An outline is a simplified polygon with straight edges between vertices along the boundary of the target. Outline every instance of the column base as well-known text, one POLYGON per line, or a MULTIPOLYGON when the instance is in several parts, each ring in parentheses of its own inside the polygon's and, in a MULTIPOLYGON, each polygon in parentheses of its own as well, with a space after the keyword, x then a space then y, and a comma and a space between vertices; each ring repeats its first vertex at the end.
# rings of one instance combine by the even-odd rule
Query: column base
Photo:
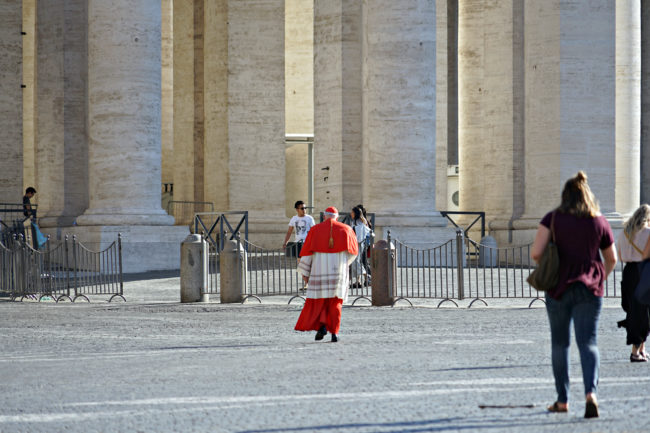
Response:
POLYGON ((189 233, 189 228, 184 226, 168 226, 126 225, 98 226, 79 226, 44 229, 43 232, 56 239, 63 239, 66 235, 71 236, 76 235, 78 240, 86 247, 94 251, 104 249, 117 239, 119 232, 122 236, 123 273, 136 273, 167 270, 176 270, 180 268, 180 247, 181 243, 189 233))
POLYGON ((75 220, 75 216, 64 215, 54 216, 46 215, 38 218, 39 228, 54 228, 59 227, 72 226, 75 220))
POLYGON ((76 222, 78 226, 118 226, 122 225, 165 226, 169 226, 174 225, 174 218, 161 209, 152 212, 152 209, 133 209, 129 212, 125 214, 124 209, 101 209, 93 210, 89 209, 84 214, 77 217, 76 222))
MULTIPOLYGON (((543 215, 536 217, 524 216, 514 220, 493 220, 488 223, 489 231, 489 235, 495 238, 499 247, 509 247, 520 246, 530 244, 534 241, 536 233, 543 215)), ((617 213, 609 213, 604 215, 609 222, 616 239, 622 230, 625 218, 617 213)))
POLYGON ((456 229, 448 224, 448 220, 437 212, 424 214, 376 213, 375 240, 386 239, 388 230, 390 230, 392 240, 393 238, 414 248, 423 249, 439 245, 456 238, 456 229))

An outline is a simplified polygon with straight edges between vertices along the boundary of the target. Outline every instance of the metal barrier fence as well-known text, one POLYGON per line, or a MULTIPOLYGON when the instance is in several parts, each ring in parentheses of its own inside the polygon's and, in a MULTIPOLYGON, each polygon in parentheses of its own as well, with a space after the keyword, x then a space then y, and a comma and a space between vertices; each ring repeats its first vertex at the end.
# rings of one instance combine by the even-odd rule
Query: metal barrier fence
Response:
POLYGON ((306 289, 301 276, 297 271, 298 260, 294 251, 293 256, 283 249, 279 250, 266 249, 256 245, 244 239, 241 241, 245 251, 246 266, 246 273, 244 297, 244 301, 249 298, 254 298, 261 302, 260 296, 292 296, 289 303, 298 298, 304 299, 306 289))
MULTIPOLYGON (((481 244, 464 236, 464 230, 459 229, 455 239, 429 249, 415 249, 397 240, 391 240, 395 246, 395 254, 391 268, 395 277, 396 285, 391 294, 395 299, 393 305, 403 299, 412 304, 409 299, 421 298, 440 299, 438 307, 447 302, 458 306, 457 300, 470 299, 468 309, 478 302, 488 306, 487 299, 530 299, 529 308, 537 301, 544 303, 544 293, 538 291, 529 285, 526 280, 536 266, 530 256, 532 244, 500 248, 481 244)), ((605 282, 605 297, 620 297, 620 274, 615 268, 605 282)), ((391 242, 390 232, 387 239, 391 242)))
POLYGON ((214 204, 211 202, 189 201, 178 201, 172 200, 167 203, 167 213, 175 218, 175 225, 184 225, 186 226, 193 223, 195 213, 214 212, 214 204))
POLYGON ((48 240, 44 247, 38 250, 33 248, 19 235, 5 245, 0 243, 0 292, 8 296, 13 300, 35 300, 42 301, 50 298, 58 303, 64 300, 74 302, 80 298, 89 302, 89 295, 110 295, 109 302, 117 298, 124 300, 123 291, 121 236, 103 251, 90 251, 73 237, 72 241, 67 237, 61 241, 48 240))
POLYGON ((458 250, 458 240, 449 240, 443 244, 426 249, 415 249, 397 240, 391 240, 390 232, 388 232, 388 242, 395 244, 395 253, 392 271, 396 284, 391 295, 395 298, 393 305, 401 300, 405 300, 410 303, 409 298, 424 298, 441 299, 438 307, 447 301, 459 306, 453 299, 461 297, 462 275, 457 271, 462 268, 463 261, 462 250, 458 250))
POLYGON ((240 232, 243 228, 244 234, 244 239, 248 241, 248 211, 232 211, 228 212, 210 212, 196 213, 194 216, 194 233, 203 235, 209 243, 217 246, 217 252, 222 250, 226 239, 231 240, 235 239, 235 234, 240 232), (239 221, 235 224, 230 222, 229 216, 239 216, 239 221))

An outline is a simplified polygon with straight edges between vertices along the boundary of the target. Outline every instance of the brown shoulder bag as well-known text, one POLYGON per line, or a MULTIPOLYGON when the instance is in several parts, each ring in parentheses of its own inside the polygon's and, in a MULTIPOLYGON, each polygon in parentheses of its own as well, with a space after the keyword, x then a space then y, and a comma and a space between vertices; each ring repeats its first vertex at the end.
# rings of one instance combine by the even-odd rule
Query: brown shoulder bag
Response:
POLYGON ((557 246, 555 242, 554 223, 556 213, 554 210, 551 220, 551 239, 546 246, 541 258, 536 269, 534 269, 528 277, 527 281, 531 286, 540 291, 547 291, 557 286, 559 275, 559 256, 557 246))

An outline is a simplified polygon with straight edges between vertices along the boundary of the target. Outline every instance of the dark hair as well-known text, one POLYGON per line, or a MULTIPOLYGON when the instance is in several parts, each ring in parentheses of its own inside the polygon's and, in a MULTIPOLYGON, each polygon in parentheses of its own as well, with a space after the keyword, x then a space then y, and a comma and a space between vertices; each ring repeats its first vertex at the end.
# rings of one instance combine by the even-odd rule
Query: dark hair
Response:
POLYGON ((304 205, 304 201, 300 200, 299 200, 295 202, 294 207, 296 210, 299 206, 304 205))
POLYGON ((366 220, 369 227, 372 228, 372 226, 371 222, 368 218, 367 214, 367 210, 365 208, 362 204, 358 204, 357 206, 361 211, 363 215, 366 220))
POLYGON ((32 187, 28 187, 26 190, 26 194, 27 194, 31 193, 36 194, 37 191, 32 187))
POLYGON ((354 219, 355 221, 360 219, 363 213, 362 209, 361 209, 357 206, 353 208, 352 207, 352 212, 354 215, 354 219))
POLYGON ((562 202, 559 208, 560 212, 574 215, 581 218, 590 217, 595 217, 599 211, 599 207, 598 203, 590 189, 587 180, 587 174, 580 170, 575 176, 566 181, 562 194, 562 202))

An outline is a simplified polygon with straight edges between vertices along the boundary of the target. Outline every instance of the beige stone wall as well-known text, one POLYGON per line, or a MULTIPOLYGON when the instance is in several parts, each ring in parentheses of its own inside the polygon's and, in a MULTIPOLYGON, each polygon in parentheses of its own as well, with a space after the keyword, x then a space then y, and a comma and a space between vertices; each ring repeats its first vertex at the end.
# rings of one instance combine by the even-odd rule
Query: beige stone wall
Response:
POLYGON ((306 0, 285 0, 285 75, 286 79, 285 92, 286 134, 313 134, 314 126, 314 107, 313 78, 314 74, 313 49, 314 35, 313 31, 314 9, 314 2, 306 0))
POLYGON ((35 116, 36 102, 35 97, 36 83, 35 79, 36 43, 36 0, 23 0, 23 20, 22 27, 25 34, 22 39, 23 43, 23 83, 25 87, 23 90, 23 187, 33 186, 38 190, 38 185, 36 181, 35 164, 35 148, 36 144, 35 135, 35 116))
POLYGON ((23 161, 22 88, 22 58, 23 54, 21 30, 22 24, 22 0, 5 0, 0 3, 0 155, 0 202, 20 203, 23 195, 23 161))

